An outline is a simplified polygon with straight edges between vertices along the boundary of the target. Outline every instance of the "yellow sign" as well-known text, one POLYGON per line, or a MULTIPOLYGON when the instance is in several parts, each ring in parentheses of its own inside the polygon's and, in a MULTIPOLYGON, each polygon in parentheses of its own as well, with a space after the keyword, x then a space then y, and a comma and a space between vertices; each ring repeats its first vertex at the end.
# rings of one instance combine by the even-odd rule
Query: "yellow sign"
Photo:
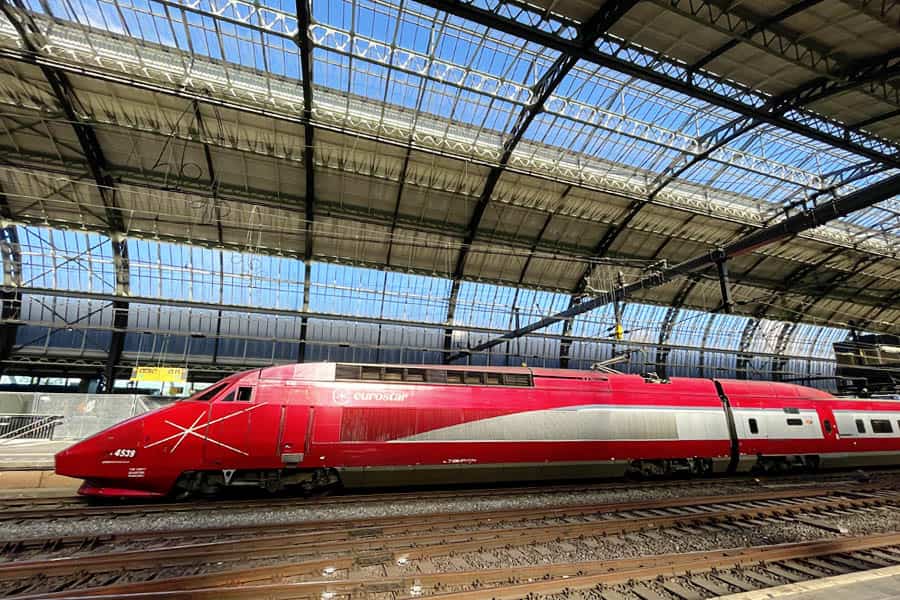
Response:
POLYGON ((187 381, 188 369, 182 368, 160 367, 136 367, 132 369, 131 380, 139 382, 167 382, 174 383, 187 381))

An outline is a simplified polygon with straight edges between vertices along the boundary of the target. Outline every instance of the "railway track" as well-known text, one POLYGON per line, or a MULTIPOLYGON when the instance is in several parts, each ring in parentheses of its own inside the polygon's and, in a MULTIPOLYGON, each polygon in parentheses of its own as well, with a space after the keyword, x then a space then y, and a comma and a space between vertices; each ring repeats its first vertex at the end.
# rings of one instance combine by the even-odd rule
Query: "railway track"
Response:
MULTIPOLYGON (((900 564, 900 534, 891 533, 835 540, 770 545, 699 552, 658 555, 633 559, 555 563, 515 569, 487 569, 451 572, 427 572, 398 576, 236 586, 232 584, 217 585, 215 580, 208 581, 216 587, 177 587, 167 590, 149 589, 155 586, 134 586, 130 592, 116 592, 116 597, 146 600, 164 600, 189 597, 196 600, 292 599, 371 598, 433 598, 437 600, 509 600, 553 598, 593 598, 603 600, 662 598, 695 600, 812 579, 900 564)), ((84 592, 78 598, 92 598, 92 592, 84 592)))
MULTIPOLYGON (((579 493, 622 489, 623 487, 650 489, 696 487, 733 484, 752 486, 754 479, 746 476, 697 479, 632 482, 612 482, 553 485, 533 485, 524 487, 468 488, 445 490, 422 490, 380 493, 363 493, 349 492, 334 496, 261 498, 229 499, 176 502, 156 501, 137 503, 101 503, 76 496, 0 497, 0 522, 78 518, 97 516, 108 518, 123 516, 205 511, 226 511, 292 508, 300 506, 330 506, 457 499, 463 493, 468 498, 500 498, 518 495, 579 493)), ((888 469, 868 472, 842 472, 755 478, 761 485, 782 486, 796 486, 808 483, 814 485, 851 483, 859 478, 900 477, 900 469, 888 469)))
MULTIPOLYGON (((611 504, 453 514, 347 520, 299 524, 289 528, 250 528, 230 532, 223 540, 221 531, 180 532, 189 536, 173 539, 162 533, 131 536, 130 541, 141 543, 141 550, 125 551, 112 548, 128 536, 80 551, 69 557, 13 562, 0 567, 0 591, 6 596, 41 598, 66 597, 74 593, 125 594, 253 585, 287 579, 297 582, 293 590, 326 598, 336 584, 341 590, 364 584, 366 573, 378 572, 399 582, 408 582, 410 569, 436 576, 410 585, 432 586, 432 593, 445 592, 454 574, 434 569, 439 560, 448 560, 466 572, 465 555, 492 550, 530 548, 543 544, 634 535, 639 533, 675 539, 693 531, 742 528, 752 530, 771 522, 871 510, 900 503, 900 491, 856 486, 842 489, 760 491, 756 493, 611 504)), ((583 570, 573 572, 566 577, 584 577, 591 573, 588 563, 578 563, 583 570)), ((522 568, 515 568, 516 578, 521 577, 522 568)), ((559 565, 560 573, 570 567, 559 565)))
POLYGON ((607 520, 643 517, 676 517, 736 507, 732 499, 749 508, 779 506, 789 507, 800 502, 822 501, 853 504, 860 500, 871 505, 891 501, 894 492, 876 490, 870 495, 860 495, 866 488, 840 488, 831 490, 762 491, 739 495, 694 497, 619 503, 596 503, 549 508, 531 508, 488 511, 447 513, 438 516, 430 515, 425 525, 421 515, 401 517, 393 516, 356 519, 317 520, 288 525, 276 524, 222 528, 201 528, 105 535, 40 538, 6 542, 0 548, 0 556, 9 561, 21 560, 31 555, 48 555, 68 550, 72 555, 87 552, 95 553, 110 545, 118 552, 124 550, 148 551, 162 542, 168 547, 176 540, 193 544, 218 542, 275 535, 275 539, 288 539, 309 534, 325 536, 327 532, 338 532, 351 540, 403 531, 412 528, 419 531, 434 530, 441 527, 459 529, 482 523, 496 525, 540 519, 585 519, 598 515, 605 515, 607 520))

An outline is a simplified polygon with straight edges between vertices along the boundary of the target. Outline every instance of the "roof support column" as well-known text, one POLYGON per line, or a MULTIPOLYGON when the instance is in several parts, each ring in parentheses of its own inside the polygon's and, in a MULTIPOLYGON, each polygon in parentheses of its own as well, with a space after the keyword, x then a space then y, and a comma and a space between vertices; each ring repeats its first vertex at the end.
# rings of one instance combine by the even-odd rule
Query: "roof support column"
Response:
POLYGON ((723 311, 727 314, 732 314, 733 310, 733 303, 728 276, 727 261, 723 258, 717 261, 716 262, 717 271, 722 299, 723 311))
MULTIPOLYGON (((120 364, 128 328, 129 312, 129 303, 125 300, 118 299, 112 302, 113 318, 113 327, 100 391, 113 394, 117 368, 120 364)), ((115 296, 123 298, 127 298, 130 294, 130 289, 127 242, 123 235, 117 239, 111 239, 113 259, 116 275, 115 296)))
MULTIPOLYGON (((313 107, 312 66, 312 44, 308 34, 311 23, 310 5, 309 0, 296 0, 296 9, 298 20, 298 32, 295 40, 300 50, 301 71, 303 95, 304 147, 303 157, 305 174, 305 194, 304 198, 305 216, 303 310, 304 314, 308 313, 311 281, 311 262, 313 254, 313 242, 315 206, 314 163, 312 112, 313 107)), ((308 327, 308 317, 304 315, 301 319, 300 336, 297 354, 297 362, 305 362, 306 358, 308 327)))
POLYGON ((771 367, 771 378, 776 381, 781 381, 784 377, 786 367, 789 360, 784 355, 788 346, 792 340, 797 329, 799 323, 795 321, 784 325, 778 337, 775 352, 777 356, 772 358, 771 367))
MULTIPOLYGON (((698 371, 697 376, 701 378, 705 377, 705 369, 706 355, 708 344, 708 339, 715 321, 716 314, 710 313, 708 317, 700 343, 700 349, 698 361, 698 371)), ((711 377, 716 378, 715 373, 711 377)))
MULTIPOLYGON (((569 367, 572 340, 571 335, 574 322, 574 317, 563 320, 562 336, 560 344, 560 367, 565 369, 569 367)), ((578 298, 574 295, 570 298, 569 309, 570 309, 578 304, 578 298)))
POLYGON ((753 355, 748 352, 755 336, 758 331, 761 324, 761 319, 757 317, 749 319, 742 332, 739 344, 739 353, 736 359, 736 363, 735 370, 737 379, 748 380, 750 373, 750 362, 752 361, 753 355))

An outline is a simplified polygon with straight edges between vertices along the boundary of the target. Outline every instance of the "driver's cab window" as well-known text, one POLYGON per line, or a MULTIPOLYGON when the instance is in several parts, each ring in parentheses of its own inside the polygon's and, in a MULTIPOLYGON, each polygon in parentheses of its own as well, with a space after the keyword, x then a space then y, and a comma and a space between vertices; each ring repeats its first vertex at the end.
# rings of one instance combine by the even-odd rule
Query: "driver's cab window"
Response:
POLYGON ((190 400, 206 402, 210 401, 214 397, 224 388, 224 384, 217 384, 219 385, 214 385, 200 392, 189 398, 190 400))
POLYGON ((253 387, 239 387, 232 390, 218 401, 223 402, 250 402, 252 398, 253 387))

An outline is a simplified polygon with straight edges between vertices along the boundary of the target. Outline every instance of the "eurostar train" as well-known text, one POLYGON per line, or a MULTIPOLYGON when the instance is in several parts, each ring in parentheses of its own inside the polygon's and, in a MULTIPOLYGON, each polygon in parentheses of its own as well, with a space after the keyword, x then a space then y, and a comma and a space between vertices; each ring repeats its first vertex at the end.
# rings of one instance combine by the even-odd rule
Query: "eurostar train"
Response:
POLYGON ((614 372, 526 368, 372 365, 323 363, 276 366, 235 374, 186 399, 120 423, 56 454, 56 472, 84 480, 80 494, 111 497, 211 494, 231 486, 257 486, 273 491, 295 485, 309 491, 333 485, 368 486, 639 476, 702 476, 717 473, 770 472, 900 464, 900 402, 872 399, 841 399, 819 390, 785 383, 687 378, 662 379, 614 372))

